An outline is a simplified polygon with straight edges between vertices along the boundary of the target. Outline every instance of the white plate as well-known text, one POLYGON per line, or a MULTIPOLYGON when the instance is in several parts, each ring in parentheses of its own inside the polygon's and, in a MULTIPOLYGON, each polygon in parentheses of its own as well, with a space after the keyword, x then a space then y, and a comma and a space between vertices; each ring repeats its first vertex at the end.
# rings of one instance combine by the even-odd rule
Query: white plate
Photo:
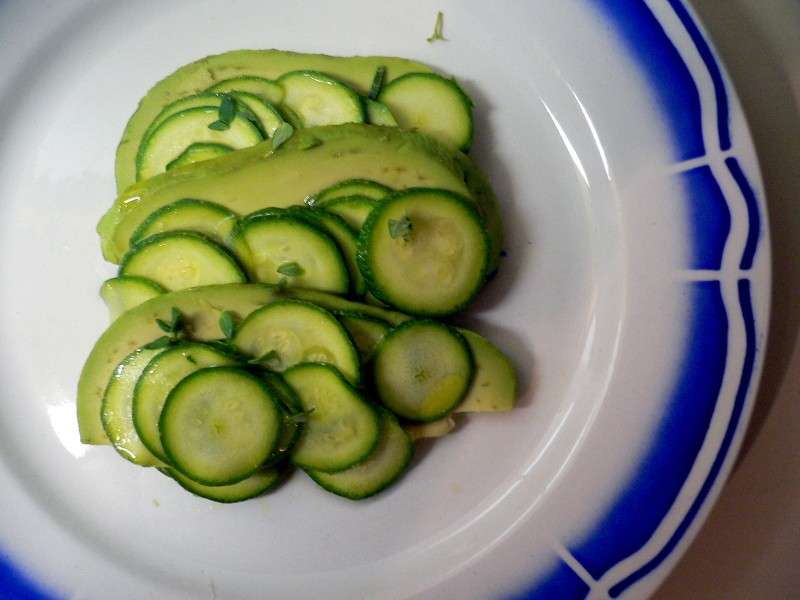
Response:
POLYGON ((521 598, 642 597, 652 592, 692 538, 730 469, 746 424, 760 369, 768 314, 769 243, 760 177, 744 119, 730 82, 690 8, 682 0, 625 1, 380 3, 355 1, 107 2, 36 3, 19 1, 0 5, 0 332, 0 412, 0 481, 4 508, 0 521, 0 596, 94 598, 521 598), (477 162, 487 170, 502 200, 508 240, 500 274, 484 293, 469 320, 511 354, 520 370, 523 397, 513 414, 472 416, 459 431, 421 452, 404 482, 369 502, 353 503, 322 492, 298 475, 276 495, 224 507, 192 497, 152 470, 133 468, 106 447, 85 447, 78 442, 73 394, 82 361, 106 323, 97 285, 114 270, 100 258, 94 224, 113 199, 113 155, 122 127, 146 88, 178 66, 206 54, 244 47, 271 47, 338 54, 391 54, 416 58, 456 75, 477 102, 477 162), (437 8, 444 10, 446 42, 426 44, 437 8))

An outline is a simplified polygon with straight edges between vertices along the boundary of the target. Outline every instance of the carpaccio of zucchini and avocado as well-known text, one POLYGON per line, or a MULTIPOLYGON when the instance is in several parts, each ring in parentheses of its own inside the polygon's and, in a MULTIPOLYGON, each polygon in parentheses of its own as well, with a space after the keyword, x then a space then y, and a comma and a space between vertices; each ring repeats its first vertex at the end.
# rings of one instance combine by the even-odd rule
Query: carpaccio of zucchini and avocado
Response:
POLYGON ((77 406, 81 440, 88 444, 111 444, 122 457, 139 466, 154 467, 192 493, 219 502, 240 502, 276 488, 297 467, 327 491, 354 500, 372 496, 398 481, 411 464, 415 439, 442 437, 454 428, 456 414, 512 410, 517 394, 515 371, 502 351, 478 333, 453 326, 444 319, 468 308, 497 266, 502 244, 502 227, 493 189, 466 154, 473 143, 473 103, 455 80, 410 60, 387 57, 341 57, 246 49, 209 57, 184 66, 155 85, 143 98, 125 128, 115 159, 119 196, 98 224, 104 258, 119 265, 118 276, 103 282, 100 292, 113 321, 90 353, 79 379, 77 406))

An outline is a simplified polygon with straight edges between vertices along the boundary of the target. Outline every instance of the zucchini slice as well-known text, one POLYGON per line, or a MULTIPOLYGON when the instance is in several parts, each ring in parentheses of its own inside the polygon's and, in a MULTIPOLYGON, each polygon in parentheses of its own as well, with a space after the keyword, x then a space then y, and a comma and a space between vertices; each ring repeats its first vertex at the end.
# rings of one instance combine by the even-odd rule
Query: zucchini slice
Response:
POLYGON ((230 283, 242 283, 246 281, 246 277, 236 262, 225 249, 199 234, 181 231, 152 235, 133 247, 122 260, 119 271, 119 275, 136 275, 149 278, 170 291, 200 286, 230 283))
POLYGON ((135 385, 140 375, 151 359, 161 353, 163 349, 155 349, 139 348, 123 359, 116 368, 106 388, 102 402, 100 414, 105 433, 119 454, 131 462, 143 466, 153 466, 159 464, 158 460, 146 447, 138 436, 133 423, 132 407, 135 385))
POLYGON ((285 93, 282 104, 290 109, 300 120, 305 127, 351 123, 362 123, 365 119, 363 104, 358 94, 349 87, 322 73, 316 71, 300 70, 284 74, 278 80, 285 93))
POLYGON ((375 200, 379 200, 389 195, 393 190, 387 186, 372 180, 362 179, 348 179, 337 183, 319 192, 314 195, 315 203, 322 203, 337 198, 355 195, 365 196, 375 200))
POLYGON ((446 316, 461 310, 472 300, 484 283, 490 259, 490 244, 480 218, 471 202, 450 191, 425 188, 413 188, 388 196, 373 210, 362 229, 359 240, 359 266, 369 289, 378 299, 405 312, 422 316, 446 316))
POLYGON ((414 454, 413 444, 409 436, 388 411, 381 411, 381 435, 377 446, 366 460, 348 469, 333 473, 327 473, 311 469, 305 470, 313 480, 326 490, 343 497, 354 500, 360 500, 374 495, 382 491, 398 480, 408 467, 414 454))
POLYGON ((146 138, 142 141, 137 158, 137 180, 147 179, 165 171, 167 164, 179 157, 186 148, 196 143, 213 143, 225 145, 234 149, 239 149, 255 145, 264 139, 256 125, 240 114, 235 114, 226 129, 218 130, 209 127, 219 119, 219 109, 215 107, 195 107, 178 112, 168 117, 146 138))
POLYGON ((101 286, 100 295, 109 312, 109 318, 112 322, 128 310, 150 299, 166 292, 164 288, 155 282, 143 277, 133 276, 122 276, 106 280, 101 286))
POLYGON ((201 93, 184 97, 174 101, 167 105, 162 109, 148 126, 141 139, 139 149, 144 142, 165 120, 173 115, 188 109, 203 107, 213 107, 218 108, 221 102, 221 95, 214 93, 201 93))
POLYGON ((298 418, 302 411, 302 406, 293 389, 277 374, 266 371, 262 373, 262 377, 277 398, 284 414, 281 436, 271 456, 265 461, 265 466, 271 466, 282 462, 289 457, 291 450, 299 439, 303 431, 304 421, 298 418))
POLYGON ((318 206, 324 210, 340 217, 355 230, 359 231, 372 211, 377 206, 378 201, 364 195, 357 195, 342 196, 319 202, 318 206))
POLYGON ((183 488, 193 494, 203 498, 222 503, 232 503, 239 502, 259 496, 276 487, 285 477, 288 472, 285 468, 272 467, 260 469, 245 479, 233 484, 218 486, 210 486, 199 483, 193 480, 174 469, 168 468, 158 469, 164 474, 171 478, 183 488))
POLYGON ((338 293, 346 293, 349 288, 349 273, 336 243, 325 231, 303 219, 299 219, 288 214, 266 213, 249 217, 241 221, 231 237, 231 244, 235 253, 246 269, 252 280, 267 283, 277 283, 283 278, 288 287, 303 287, 338 293))
POLYGON ((338 246, 347 268, 350 277, 351 293, 356 296, 363 296, 366 292, 366 283, 358 267, 357 260, 358 238, 350 226, 339 216, 325 211, 312 209, 302 206, 294 206, 287 209, 293 216, 306 219, 326 231, 334 240, 338 246))
POLYGON ((451 146, 465 151, 470 148, 473 138, 473 126, 472 101, 455 81, 432 73, 409 73, 389 82, 383 88, 377 99, 388 107, 401 128, 417 130, 451 146))
POLYGON ((283 101, 284 93, 283 88, 276 82, 265 78, 254 76, 240 76, 238 77, 226 79, 218 82, 208 88, 206 92, 219 93, 233 92, 235 91, 253 94, 274 105, 278 105, 283 101))
POLYGON ((215 158, 233 151, 231 147, 223 144, 211 143, 194 143, 189 146, 176 158, 168 163, 165 168, 166 171, 176 168, 215 158))
POLYGON ((488 412, 509 411, 514 407, 517 397, 517 378, 515 370, 509 359, 495 346, 485 338, 469 330, 459 329, 470 348, 475 364, 475 372, 473 382, 467 394, 464 399, 454 411, 459 413, 476 412, 488 412))
POLYGON ((398 127, 398 123, 387 106, 380 102, 374 100, 366 99, 365 102, 366 105, 367 121, 371 124, 382 126, 398 127))
POLYGON ((245 113, 259 128, 262 135, 271 138, 275 131, 284 121, 280 113, 273 105, 254 94, 242 91, 234 91, 229 94, 233 96, 239 105, 239 109, 245 108, 250 114, 245 113))
POLYGON ((233 338, 233 345, 240 352, 255 359, 262 359, 261 365, 271 370, 281 372, 299 363, 306 362, 327 363, 333 365, 351 382, 358 383, 360 376, 360 367, 358 354, 346 330, 328 311, 311 303, 294 300, 286 300, 272 303, 252 313, 240 324, 233 338))
POLYGON ((192 231, 203 234, 220 245, 224 245, 231 233, 237 220, 237 215, 232 211, 218 204, 202 200, 190 199, 182 199, 162 207, 152 213, 134 232, 130 242, 132 246, 152 235, 173 231, 192 231))
POLYGON ((167 456, 174 468, 194 481, 206 485, 229 485, 246 479, 257 471, 274 450, 281 435, 282 413, 270 389, 257 377, 239 368, 221 366, 201 369, 182 379, 170 392, 166 400, 159 422, 161 441, 167 456))
POLYGON ((398 415, 413 421, 434 421, 448 414, 463 400, 473 379, 474 363, 467 343, 458 331, 440 322, 429 320, 413 320, 402 324, 387 333, 376 350, 373 361, 375 386, 381 402, 398 415))
POLYGON ((337 317, 347 330, 355 345, 358 350, 363 362, 367 362, 371 357, 378 344, 391 327, 385 320, 364 314, 352 311, 344 311, 336 315, 337 317))
POLYGON ((304 433, 292 451, 292 461, 302 468, 330 472, 342 471, 359 463, 368 457, 377 445, 380 435, 380 422, 377 409, 366 402, 335 368, 329 365, 316 363, 302 363, 284 371, 284 379, 295 391, 307 416, 304 433))
POLYGON ((205 344, 194 342, 185 342, 176 345, 157 355, 148 363, 135 384, 132 406, 133 423, 139 437, 150 452, 164 462, 168 462, 160 437, 158 426, 162 410, 169 392, 186 376, 203 368, 215 366, 234 366, 238 363, 232 355, 205 344))

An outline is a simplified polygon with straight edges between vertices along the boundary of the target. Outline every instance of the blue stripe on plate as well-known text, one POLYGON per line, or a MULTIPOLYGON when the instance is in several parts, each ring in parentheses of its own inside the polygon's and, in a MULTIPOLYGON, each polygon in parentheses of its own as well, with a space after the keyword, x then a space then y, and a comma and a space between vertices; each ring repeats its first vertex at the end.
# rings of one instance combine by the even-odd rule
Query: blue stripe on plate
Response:
POLYGON ((539 579, 534 587, 518 595, 511 596, 507 600, 582 600, 587 597, 590 590, 589 586, 565 563, 559 558, 548 572, 539 579))
POLYGON ((718 477, 728 453, 743 413, 745 402, 754 371, 756 347, 756 331, 749 280, 741 279, 738 283, 738 295, 745 328, 745 339, 746 345, 744 363, 731 416, 720 447, 709 472, 696 498, 678 527, 665 545, 656 556, 636 571, 612 587, 609 591, 612 597, 617 597, 628 588, 658 567, 672 552, 696 517, 718 477))
POLYGON ((12 564, 11 560, 5 555, 0 552, 0 600, 52 600, 56 597, 49 594, 23 572, 12 564))
POLYGON ((653 435, 651 443, 630 481, 621 486, 622 493, 611 504, 611 508, 579 542, 570 547, 570 551, 595 579, 600 579, 609 569, 644 546, 668 512, 688 476, 706 436, 714 411, 725 371, 728 341, 728 320, 718 281, 686 282, 690 315, 686 318, 685 347, 681 353, 682 359, 665 414, 653 435))
POLYGON ((688 218, 686 225, 689 229, 687 237, 690 241, 690 252, 688 268, 717 270, 721 268, 724 249, 731 227, 731 216, 727 201, 709 166, 702 166, 679 174, 685 191, 683 197, 688 218))
POLYGON ((661 109, 659 113, 667 119, 675 150, 675 160, 679 161, 702 157, 705 153, 702 131, 702 115, 699 93, 691 74, 677 50, 659 22, 642 0, 590 0, 613 25, 615 32, 619 34, 633 56, 646 65, 641 72, 647 79, 661 109))
POLYGON ((708 43, 686 8, 680 0, 669 0, 669 3, 687 31, 696 47, 711 77, 715 93, 717 112, 717 125, 720 149, 727 152, 731 147, 731 139, 729 125, 729 108, 727 94, 721 70, 708 43))
POLYGON ((741 270, 748 270, 752 268, 753 263, 760 235, 761 221, 757 199, 755 193, 737 159, 733 157, 730 157, 725 160, 726 165, 737 184, 746 202, 748 217, 748 233, 745 246, 740 264, 741 270))

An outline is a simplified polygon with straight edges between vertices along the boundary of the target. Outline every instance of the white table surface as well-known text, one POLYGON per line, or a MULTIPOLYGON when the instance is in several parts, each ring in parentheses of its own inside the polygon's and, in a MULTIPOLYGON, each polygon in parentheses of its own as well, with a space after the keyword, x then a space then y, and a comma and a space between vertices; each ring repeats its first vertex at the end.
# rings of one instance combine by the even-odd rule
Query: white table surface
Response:
POLYGON ((771 324, 764 373, 755 412, 740 462, 694 544, 656 595, 656 600, 767 600, 800 599, 800 0, 694 0, 694 5, 704 21, 734 81, 752 129, 765 182, 772 239, 773 265, 773 292, 771 324))

